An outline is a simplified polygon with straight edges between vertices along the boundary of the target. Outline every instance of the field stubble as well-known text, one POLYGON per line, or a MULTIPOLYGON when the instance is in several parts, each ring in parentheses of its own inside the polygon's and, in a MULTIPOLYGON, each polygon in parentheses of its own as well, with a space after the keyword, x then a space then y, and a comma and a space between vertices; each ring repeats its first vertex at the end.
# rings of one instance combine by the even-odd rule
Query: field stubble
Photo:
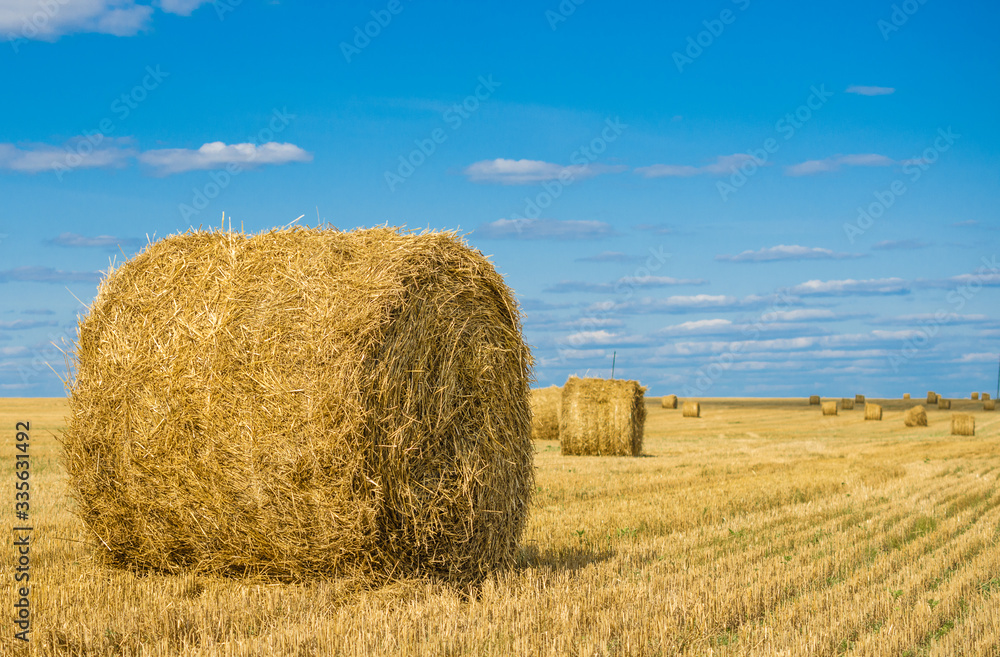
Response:
MULTIPOLYGON (((678 410, 661 408, 658 399, 648 400, 644 457, 564 457, 555 441, 536 442, 537 491, 517 568, 491 577, 476 590, 458 590, 432 581, 406 580, 372 591, 346 579, 289 585, 207 577, 144 575, 105 569, 93 560, 94 540, 72 513, 55 438, 64 427, 64 400, 0 400, 0 421, 12 437, 16 420, 32 420, 34 544, 32 554, 33 654, 142 655, 512 654, 521 655, 992 655, 1000 644, 1000 496, 994 493, 1000 472, 1000 414, 977 412, 977 437, 949 437, 950 412, 929 408, 929 427, 903 427, 903 405, 886 402, 883 423, 864 422, 861 413, 825 417, 803 400, 703 400, 703 418, 681 418, 678 410)), ((1 574, 4 605, 13 604, 12 552, 7 551, 1 574)), ((0 465, 2 481, 12 481, 13 440, 5 440, 0 465)), ((12 655, 17 648, 9 628, 0 633, 0 652, 12 655)), ((12 499, 1 506, 5 526, 12 526, 12 499)))

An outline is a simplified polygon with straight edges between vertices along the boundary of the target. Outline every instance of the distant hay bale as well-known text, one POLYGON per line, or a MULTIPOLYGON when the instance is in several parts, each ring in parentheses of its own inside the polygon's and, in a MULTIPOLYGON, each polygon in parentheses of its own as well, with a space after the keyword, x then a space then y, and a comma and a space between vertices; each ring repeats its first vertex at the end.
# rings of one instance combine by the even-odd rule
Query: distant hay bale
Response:
POLYGON ((822 403, 822 414, 825 416, 833 416, 838 414, 838 409, 836 401, 827 401, 822 403))
POLYGON ((699 402, 683 402, 682 416, 685 417, 699 418, 701 408, 699 402))
POLYGON ((975 419, 973 415, 969 414, 954 413, 951 419, 951 435, 971 436, 975 436, 975 419))
POLYGON ((566 455, 630 456, 639 456, 641 452, 646 411, 644 401, 645 388, 635 381, 591 378, 579 378, 571 376, 563 387, 561 403, 560 432, 561 454, 566 455))
POLYGON ((854 410, 855 401, 853 398, 842 398, 840 408, 843 410, 854 410))
POLYGON ((80 328, 64 453, 71 491, 95 544, 111 564, 144 570, 201 572, 289 580, 343 576, 378 582, 417 574, 470 583, 514 562, 534 490, 529 387, 532 358, 523 340, 516 299, 492 264, 453 233, 407 233, 388 228, 342 232, 332 229, 291 228, 258 234, 193 231, 156 241, 106 276, 80 328))
POLYGON ((865 403, 865 396, 861 394, 856 394, 855 399, 854 398, 855 403, 860 404, 865 403))
POLYGON ((677 409, 678 399, 676 395, 671 394, 661 398, 661 407, 669 409, 677 409))
POLYGON ((864 419, 869 420, 882 421, 882 409, 881 405, 872 403, 866 403, 864 419))
POLYGON ((992 399, 987 399, 989 400, 984 401, 984 411, 991 411, 995 410, 996 400, 992 399))
POLYGON ((936 404, 938 401, 938 394, 932 391, 927 392, 926 402, 928 405, 932 404, 936 404))
POLYGON ((561 387, 555 385, 544 388, 531 390, 532 424, 531 436, 533 440, 559 440, 559 414, 561 402, 561 387))
POLYGON ((908 400, 912 398, 911 397, 910 393, 904 393, 903 398, 904 400, 908 400))
POLYGON ((820 396, 818 395, 813 395, 809 397, 809 404, 812 405, 818 405, 821 403, 820 396))
POLYGON ((990 393, 984 391, 981 395, 981 399, 985 401, 991 399, 990 393))
POLYGON ((971 400, 979 400, 979 393, 977 392, 972 392, 971 395, 971 400))
POLYGON ((947 410, 951 408, 951 400, 938 397, 938 402, 937 404, 939 409, 947 410))
POLYGON ((923 405, 911 407, 904 413, 904 425, 908 427, 921 426, 927 427, 928 425, 927 413, 923 405))

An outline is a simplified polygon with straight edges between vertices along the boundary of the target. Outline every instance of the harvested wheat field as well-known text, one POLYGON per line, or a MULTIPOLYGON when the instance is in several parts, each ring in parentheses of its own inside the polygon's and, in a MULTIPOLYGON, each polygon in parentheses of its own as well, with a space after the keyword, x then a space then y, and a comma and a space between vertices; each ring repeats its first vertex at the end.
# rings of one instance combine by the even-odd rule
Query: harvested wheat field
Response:
MULTIPOLYGON (((1000 639, 1000 415, 981 411, 982 403, 955 399, 954 410, 976 416, 976 437, 950 436, 951 413, 928 407, 929 427, 905 428, 902 415, 911 402, 868 399, 883 406, 884 422, 865 422, 861 413, 822 417, 799 398, 781 400, 699 400, 706 409, 700 422, 683 422, 656 399, 648 399, 643 458, 561 456, 557 441, 535 441, 536 493, 516 561, 510 570, 491 573, 475 588, 454 587, 432 579, 406 578, 372 589, 346 577, 297 583, 183 574, 134 573, 99 565, 97 540, 74 515, 56 438, 67 428, 65 400, 1 400, 0 423, 12 430, 15 421, 30 420, 35 541, 32 547, 33 655, 42 655, 564 655, 982 655, 995 655, 1000 639)), ((13 565, 7 557, 0 572, 3 601, 13 600, 13 565)), ((5 440, 1 449, 4 481, 12 481, 13 440, 5 440)), ((0 635, 0 654, 15 654, 11 630, 0 635)), ((4 504, 2 521, 12 526, 12 505, 4 504)))

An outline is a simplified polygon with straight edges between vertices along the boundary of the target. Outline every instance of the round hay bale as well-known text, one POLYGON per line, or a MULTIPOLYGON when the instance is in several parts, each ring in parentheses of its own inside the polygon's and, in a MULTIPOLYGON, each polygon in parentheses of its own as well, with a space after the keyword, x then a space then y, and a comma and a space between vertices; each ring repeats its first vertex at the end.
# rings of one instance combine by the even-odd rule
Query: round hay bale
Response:
POLYGON ((996 400, 992 399, 987 399, 989 400, 984 401, 984 411, 991 411, 995 410, 996 400))
POLYGON ((821 401, 819 395, 813 395, 809 397, 809 404, 812 405, 820 405, 821 401))
POLYGON ((840 408, 843 410, 854 410, 855 400, 851 398, 842 398, 840 408))
POLYGON ((866 420, 882 421, 882 409, 881 405, 866 402, 864 419, 866 420))
POLYGON ((490 262, 451 233, 404 233, 387 227, 353 232, 295 228, 258 234, 193 231, 163 239, 108 274, 80 327, 64 457, 78 511, 111 563, 132 568, 255 576, 286 580, 342 575, 376 581, 422 574, 469 583, 513 562, 534 491, 529 391, 532 357, 523 340, 516 300, 490 262))
POLYGON ((683 402, 682 415, 683 417, 700 418, 700 402, 683 402))
POLYGON ((947 410, 951 408, 951 400, 938 397, 937 405, 939 409, 947 410))
POLYGON ((936 404, 938 401, 938 394, 932 391, 928 391, 926 399, 926 404, 930 405, 931 404, 936 404))
POLYGON ((833 416, 838 415, 838 406, 836 401, 827 401, 822 403, 822 414, 825 416, 833 416))
POLYGON ((991 395, 987 392, 983 392, 981 395, 981 399, 985 401, 987 401, 991 399, 991 395))
POLYGON ((979 399, 979 393, 977 392, 972 392, 971 395, 971 400, 978 401, 979 399))
POLYGON ((928 426, 927 414, 923 405, 912 407, 905 412, 904 417, 904 425, 908 427, 922 426, 924 427, 928 426))
POLYGON ((676 409, 678 404, 678 396, 671 394, 661 398, 661 407, 669 409, 676 409))
POLYGON ((855 403, 860 404, 865 403, 865 396, 861 394, 856 394, 855 399, 854 398, 855 403))
POLYGON ((951 435, 971 436, 975 436, 975 419, 973 415, 969 414, 955 413, 951 419, 951 435))
POLYGON ((561 454, 566 455, 637 456, 641 454, 646 411, 644 401, 645 388, 635 381, 582 378, 571 376, 563 387, 561 403, 560 432, 561 454))
POLYGON ((904 393, 903 395, 903 399, 906 400, 912 399, 910 393, 904 393))
POLYGON ((532 424, 531 436, 533 440, 559 440, 559 420, 562 388, 554 385, 549 387, 531 390, 532 424))

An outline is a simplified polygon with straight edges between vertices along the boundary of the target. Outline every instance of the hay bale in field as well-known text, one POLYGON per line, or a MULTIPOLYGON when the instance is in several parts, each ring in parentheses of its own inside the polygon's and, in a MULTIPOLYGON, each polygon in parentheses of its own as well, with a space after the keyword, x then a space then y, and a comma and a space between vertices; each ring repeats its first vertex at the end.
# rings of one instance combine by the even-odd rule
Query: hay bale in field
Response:
POLYGON ((809 397, 809 404, 812 405, 820 405, 821 401, 820 396, 818 395, 813 395, 809 397))
POLYGON ((881 405, 866 402, 864 419, 869 420, 882 421, 882 409, 881 405))
POLYGON ((947 410, 951 408, 951 400, 938 397, 937 405, 939 409, 947 410))
POLYGON ((975 436, 975 419, 973 415, 969 414, 954 413, 951 419, 951 435, 971 436, 975 436))
POLYGON ((860 394, 856 394, 854 401, 859 404, 865 403, 865 396, 860 394))
POLYGON ((995 410, 996 400, 992 399, 987 399, 989 400, 984 401, 984 411, 991 411, 995 410))
POLYGON ((991 399, 990 393, 984 391, 981 395, 981 399, 985 401, 991 399))
POLYGON ((531 436, 533 440, 559 440, 559 419, 562 389, 558 386, 553 385, 545 388, 531 390, 532 425, 531 436))
POLYGON ((971 400, 979 400, 979 393, 977 392, 972 392, 971 395, 971 400))
POLYGON ((932 391, 928 391, 926 399, 926 404, 930 405, 931 404, 936 404, 938 401, 938 394, 932 391))
POLYGON ((676 395, 671 394, 661 398, 661 407, 669 409, 676 409, 678 404, 678 399, 676 395))
POLYGON ((843 398, 840 403, 840 408, 843 410, 854 410, 855 400, 852 398, 843 398))
POLYGON ((635 381, 591 378, 579 378, 571 376, 563 387, 560 426, 561 454, 566 455, 639 456, 641 452, 646 411, 644 401, 645 388, 635 381))
POLYGON ((838 409, 836 401, 827 401, 822 403, 822 414, 825 416, 833 416, 838 414, 838 409))
POLYGON ((927 413, 923 405, 912 407, 905 412, 904 417, 904 425, 908 427, 921 426, 927 427, 928 425, 927 413))
POLYGON ((904 393, 903 398, 904 400, 908 400, 911 398, 910 393, 904 393))
POLYGON ((344 575, 374 582, 420 574, 471 583, 514 561, 534 489, 529 386, 532 358, 523 340, 516 299, 489 261, 452 233, 406 233, 386 227, 352 232, 297 228, 257 234, 193 231, 159 240, 106 276, 80 328, 64 459, 80 514, 111 563, 132 568, 258 576, 286 580, 344 575))
POLYGON ((685 417, 699 418, 701 408, 699 402, 683 402, 682 416, 685 417))

